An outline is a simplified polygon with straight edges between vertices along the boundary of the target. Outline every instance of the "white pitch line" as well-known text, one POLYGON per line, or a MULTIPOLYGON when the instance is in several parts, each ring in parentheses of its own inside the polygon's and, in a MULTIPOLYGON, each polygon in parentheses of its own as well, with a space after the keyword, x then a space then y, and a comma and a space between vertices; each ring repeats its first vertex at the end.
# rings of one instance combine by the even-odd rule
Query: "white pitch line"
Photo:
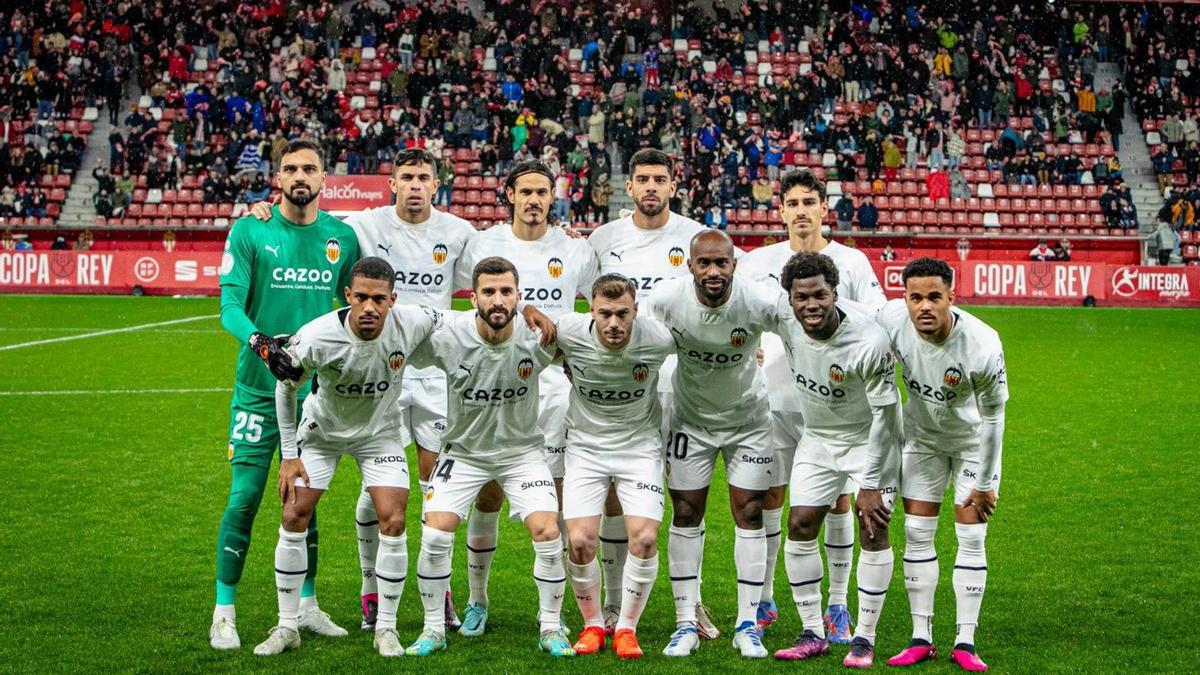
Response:
POLYGON ((76 335, 66 336, 0 346, 0 351, 12 350, 27 347, 62 342, 135 331, 164 326, 217 318, 220 315, 203 315, 179 319, 132 326, 121 328, 104 330, 76 335))
POLYGON ((205 393, 227 393, 231 391, 229 387, 219 387, 217 388, 187 388, 165 389, 121 389, 99 390, 53 390, 31 391, 0 391, 0 397, 7 396, 48 396, 71 395, 106 395, 129 394, 182 394, 205 393))

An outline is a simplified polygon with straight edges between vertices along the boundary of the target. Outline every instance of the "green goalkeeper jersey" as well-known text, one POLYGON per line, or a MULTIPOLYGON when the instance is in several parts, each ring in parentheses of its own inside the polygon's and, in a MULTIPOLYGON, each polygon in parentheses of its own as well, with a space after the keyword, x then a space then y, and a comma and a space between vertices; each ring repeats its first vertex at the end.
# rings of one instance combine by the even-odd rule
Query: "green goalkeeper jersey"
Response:
POLYGON ((234 223, 226 240, 221 266, 221 324, 240 341, 236 373, 236 387, 266 396, 274 396, 275 380, 266 366, 248 345, 249 336, 256 331, 269 336, 294 333, 303 325, 344 302, 343 289, 350 284, 352 267, 359 257, 357 238, 352 227, 322 210, 312 224, 302 225, 286 220, 275 205, 271 220, 264 222, 248 214, 234 223))

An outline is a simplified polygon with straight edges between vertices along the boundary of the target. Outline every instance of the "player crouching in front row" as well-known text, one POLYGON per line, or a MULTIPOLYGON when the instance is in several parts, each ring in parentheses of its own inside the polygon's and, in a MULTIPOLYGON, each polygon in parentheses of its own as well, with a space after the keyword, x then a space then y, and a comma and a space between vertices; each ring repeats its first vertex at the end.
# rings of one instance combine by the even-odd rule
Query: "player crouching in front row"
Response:
POLYGON ((591 315, 573 313, 563 316, 558 323, 557 342, 564 355, 572 386, 567 414, 563 513, 570 539, 569 576, 585 625, 574 647, 577 654, 594 654, 602 649, 607 635, 600 600, 601 571, 596 556, 601 517, 610 484, 614 484, 623 510, 628 539, 628 555, 624 567, 619 615, 612 643, 619 659, 635 659, 643 656, 635 632, 658 571, 656 543, 664 508, 662 440, 660 431, 662 411, 657 394, 658 373, 665 359, 676 350, 671 332, 663 323, 638 313, 636 284, 620 274, 605 274, 592 284, 591 315))
POLYGON ((295 371, 277 384, 275 395, 283 457, 279 475, 279 490, 284 508, 274 559, 280 623, 270 631, 269 638, 254 649, 257 655, 273 655, 300 646, 297 628, 300 588, 307 569, 306 529, 321 495, 329 486, 341 454, 354 456, 379 515, 380 542, 375 563, 380 595, 374 645, 382 656, 400 656, 403 652, 395 631, 396 613, 406 576, 408 560, 405 524, 409 479, 398 406, 406 358, 429 338, 440 318, 437 311, 418 306, 395 306, 394 269, 381 258, 364 258, 354 265, 350 287, 344 290, 348 306, 324 315, 303 326, 287 343, 295 371), (295 418, 297 386, 314 371, 318 378, 304 403, 299 429, 295 418))
POLYGON ((544 438, 537 424, 540 372, 552 363, 556 351, 539 343, 540 333, 513 319, 520 298, 518 274, 511 261, 493 256, 479 261, 473 269, 471 299, 476 311, 450 313, 444 324, 412 358, 414 366, 435 365, 447 373, 448 419, 441 453, 426 490, 421 549, 417 566, 418 584, 425 615, 424 631, 405 653, 423 657, 446 648, 444 598, 449 584, 454 533, 483 486, 495 480, 510 502, 511 513, 521 516, 532 538, 535 555, 533 575, 538 589, 541 631, 539 647, 554 656, 574 656, 573 650, 561 626, 560 613, 566 580, 562 573, 563 557, 557 518, 558 502, 552 475, 543 455, 544 438))

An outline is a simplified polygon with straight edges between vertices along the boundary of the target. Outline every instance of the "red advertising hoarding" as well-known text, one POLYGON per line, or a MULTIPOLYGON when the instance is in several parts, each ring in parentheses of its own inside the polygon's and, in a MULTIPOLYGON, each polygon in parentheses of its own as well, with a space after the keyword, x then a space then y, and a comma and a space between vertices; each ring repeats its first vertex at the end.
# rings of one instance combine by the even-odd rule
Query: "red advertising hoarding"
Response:
POLYGON ((217 294, 221 252, 68 251, 64 251, 0 252, 0 292, 123 293, 128 293, 139 285, 147 294, 217 294))
MULTIPOLYGON (((955 271, 955 293, 962 304, 1079 305, 1088 295, 1104 306, 1157 306, 1200 307, 1200 267, 1159 267, 1092 263, 1044 262, 950 261, 955 271)), ((220 251, 175 252, 115 251, 0 251, 0 293, 128 293, 138 285, 148 294, 219 294, 220 251)), ((901 297, 903 262, 873 262, 873 266, 888 298, 901 297)))
POLYGON ((327 211, 360 211, 364 209, 392 203, 392 194, 388 176, 380 175, 347 175, 339 176, 329 175, 321 192, 320 209, 327 211))
MULTIPOLYGON (((1090 295, 1099 304, 1109 306, 1163 306, 1200 307, 1200 267, 1159 267, 1097 263, 1045 262, 950 261, 955 273, 955 293, 958 301, 965 304, 1025 304, 1076 305, 1090 295)), ((901 262, 874 262, 873 266, 888 298, 901 297, 903 289, 901 277, 905 264, 901 262)))

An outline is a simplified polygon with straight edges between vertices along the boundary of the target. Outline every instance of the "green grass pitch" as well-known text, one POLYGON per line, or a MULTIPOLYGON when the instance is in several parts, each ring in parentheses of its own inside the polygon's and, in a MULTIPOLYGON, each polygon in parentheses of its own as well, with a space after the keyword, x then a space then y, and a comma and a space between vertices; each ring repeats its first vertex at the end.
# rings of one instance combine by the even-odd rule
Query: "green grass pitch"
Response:
MULTIPOLYGON (((227 493, 226 432, 235 343, 218 326, 216 299, 0 296, 0 438, 6 479, 0 492, 0 671, 350 671, 384 666, 357 625, 359 578, 352 516, 358 473, 347 460, 321 506, 320 605, 352 633, 348 639, 306 638, 300 650, 265 661, 250 652, 275 621, 272 558, 280 507, 267 488, 238 600, 242 651, 218 654, 206 646, 213 594, 215 532, 227 493), (205 315, 203 320, 13 348, 24 343, 205 315), (195 389, 190 393, 129 393, 148 389, 195 389)), ((974 311, 997 328, 1005 343, 1012 396, 1008 409, 1002 496, 988 539, 990 577, 977 638, 980 652, 997 672, 1090 671, 1194 671, 1200 527, 1187 505, 1196 487, 1200 314, 1194 311, 986 307, 974 311)), ((662 535, 661 572, 639 632, 647 656, 639 663, 618 664, 612 652, 560 664, 537 652, 535 634, 536 590, 530 578, 533 551, 522 528, 506 521, 493 571, 490 634, 471 640, 452 635, 448 652, 423 661, 405 657, 385 667, 406 671, 455 672, 585 671, 598 665, 637 672, 838 670, 845 647, 811 665, 742 661, 723 636, 686 661, 669 661, 659 653, 674 623, 662 535)), ((724 491, 714 487, 708 521, 704 595, 723 630, 730 630, 733 618, 732 529, 724 491)), ((902 530, 898 518, 891 529, 898 562, 879 631, 877 668, 908 641, 909 622, 901 568, 902 530)), ((950 513, 944 513, 937 542, 943 567, 934 636, 947 652, 953 641, 954 603, 949 581, 955 543, 950 513)), ((764 640, 770 650, 786 645, 799 629, 781 562, 775 579, 781 619, 764 640)), ((404 644, 416 638, 422 617, 412 574, 398 615, 404 644)), ((466 598, 462 534, 456 545, 454 589, 461 610, 466 598)), ((580 620, 568 589, 564 616, 577 631, 580 620)), ((945 657, 918 672, 952 671, 945 657)), ((419 531, 410 527, 411 565, 415 565, 419 531)), ((419 500, 411 501, 409 523, 419 523, 419 500)))

